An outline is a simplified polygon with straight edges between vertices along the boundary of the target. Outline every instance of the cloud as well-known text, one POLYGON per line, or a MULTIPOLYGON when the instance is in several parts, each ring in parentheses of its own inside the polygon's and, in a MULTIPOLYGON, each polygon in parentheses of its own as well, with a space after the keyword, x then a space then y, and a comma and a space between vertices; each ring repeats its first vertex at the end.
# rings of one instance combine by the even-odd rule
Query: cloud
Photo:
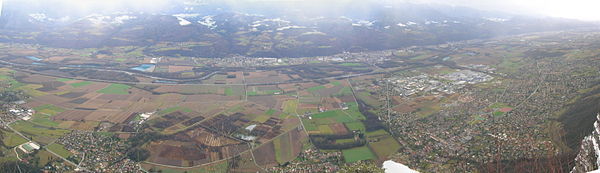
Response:
POLYGON ((466 6, 484 10, 499 11, 513 13, 535 15, 542 15, 556 17, 570 18, 584 20, 600 20, 600 13, 597 9, 600 5, 600 1, 594 0, 409 0, 411 1, 405 0, 402 2, 430 3, 443 4, 458 6, 466 6))
POLYGON ((64 9, 68 9, 69 13, 83 13, 90 12, 101 13, 105 11, 131 10, 160 13, 167 11, 176 4, 197 5, 204 5, 212 3, 226 4, 233 9, 245 9, 249 4, 258 5, 268 2, 279 2, 281 9, 306 5, 307 13, 313 11, 331 10, 332 14, 338 9, 362 7, 361 11, 368 11, 370 7, 367 5, 372 4, 428 3, 472 7, 478 9, 492 11, 498 11, 518 14, 541 15, 556 17, 571 18, 585 20, 600 20, 600 12, 597 12, 597 8, 600 7, 600 1, 594 0, 0 0, 0 2, 5 1, 3 5, 12 4, 28 4, 25 6, 53 7, 64 9))

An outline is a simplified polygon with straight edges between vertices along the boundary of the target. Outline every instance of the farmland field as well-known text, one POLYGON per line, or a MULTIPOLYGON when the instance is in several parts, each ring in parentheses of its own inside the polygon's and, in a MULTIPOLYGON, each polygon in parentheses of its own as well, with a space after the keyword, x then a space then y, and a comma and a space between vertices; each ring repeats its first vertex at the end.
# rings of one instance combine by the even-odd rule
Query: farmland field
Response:
POLYGON ((362 146, 364 147, 358 147, 350 149, 342 150, 343 156, 344 156, 344 160, 348 163, 350 163, 362 160, 369 160, 376 159, 376 157, 373 153, 367 146, 362 146))
POLYGON ((363 131, 363 132, 365 131, 365 127, 363 123, 361 122, 351 122, 347 123, 344 123, 347 128, 352 131, 363 131))
POLYGON ((37 111, 37 113, 39 113, 47 115, 55 115, 61 112, 62 112, 66 111, 62 108, 58 107, 54 105, 49 104, 45 104, 47 105, 44 105, 33 108, 33 110, 37 111))
POLYGON ((4 137, 2 140, 4 144, 5 145, 9 147, 14 147, 21 144, 28 142, 28 140, 27 140, 15 133, 9 132, 4 132, 4 137))
POLYGON ((368 145, 371 150, 381 159, 384 159, 390 155, 397 152, 401 147, 399 143, 391 136, 386 136, 381 138, 376 142, 370 142, 368 145))
MULTIPOLYGON (((82 81, 84 82, 72 83, 71 86, 77 88, 85 86, 92 84, 94 83, 87 81, 82 81)), ((60 81, 70 81, 67 79, 57 79, 60 81)))
POLYGON ((65 147, 59 144, 53 143, 47 146, 46 147, 53 152, 56 153, 61 156, 65 158, 66 158, 73 155, 71 152, 63 148, 65 147))
POLYGON ((107 87, 97 91, 98 93, 109 94, 122 95, 126 95, 130 93, 127 91, 131 88, 130 86, 121 84, 112 84, 107 87))
POLYGON ((11 125, 14 129, 24 134, 29 137, 33 138, 33 142, 34 141, 47 144, 50 143, 61 136, 69 132, 71 130, 57 129, 52 129, 50 128, 37 125, 30 122, 19 121, 11 125))

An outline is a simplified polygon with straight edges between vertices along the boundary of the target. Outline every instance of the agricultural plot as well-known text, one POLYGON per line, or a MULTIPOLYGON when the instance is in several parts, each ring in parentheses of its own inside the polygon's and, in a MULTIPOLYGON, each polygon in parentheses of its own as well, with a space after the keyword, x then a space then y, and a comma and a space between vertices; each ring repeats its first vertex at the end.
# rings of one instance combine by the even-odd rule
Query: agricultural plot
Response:
POLYGON ((282 109, 284 113, 291 115, 296 115, 296 113, 298 105, 298 101, 296 100, 289 100, 284 102, 283 101, 283 105, 282 109))
POLYGON ((186 168, 188 169, 180 168, 166 167, 158 166, 150 164, 141 164, 144 169, 147 170, 153 170, 164 173, 184 173, 188 172, 201 173, 225 172, 229 171, 228 167, 229 165, 227 161, 219 161, 221 162, 214 163, 200 167, 192 168, 186 168))
POLYGON ((131 87, 127 85, 119 84, 112 84, 107 87, 97 91, 97 93, 108 94, 121 95, 125 95, 129 94, 129 91, 128 91, 131 87))
POLYGON ((369 148, 374 152, 379 159, 385 159, 391 154, 395 153, 399 150, 401 146, 400 145, 389 133, 384 130, 379 130, 372 132, 368 132, 366 133, 367 139, 372 142, 368 143, 369 148))
POLYGON ((51 143, 51 142, 69 132, 70 132, 70 130, 60 129, 45 127, 34 124, 30 122, 23 121, 19 121, 11 125, 14 129, 33 139, 33 141, 34 141, 45 144, 51 143))
POLYGON ((74 154, 64 148, 64 146, 56 143, 53 143, 47 146, 46 147, 53 152, 65 158, 67 158, 73 155, 74 154))
MULTIPOLYGON (((75 88, 77 88, 85 86, 86 86, 94 83, 87 81, 81 81, 83 82, 71 83, 70 85, 75 88)), ((68 78, 66 81, 69 81, 68 78)), ((61 79, 56 79, 59 80, 61 79)), ((62 80, 64 81, 66 80, 62 80)))
POLYGON ((61 112, 62 112, 66 111, 64 109, 51 104, 47 104, 45 105, 39 106, 32 109, 39 113, 47 115, 55 115, 61 112))
POLYGON ((225 95, 226 96, 244 96, 246 94, 243 86, 223 86, 219 88, 219 93, 221 93, 225 95))
POLYGON ((164 93, 176 93, 189 95, 192 94, 219 94, 219 90, 220 86, 212 86, 208 85, 204 86, 178 85, 174 85, 169 86, 161 86, 157 87, 152 90, 153 92, 164 93))
POLYGON ((363 123, 361 122, 350 122, 348 123, 344 123, 344 124, 348 130, 353 131, 360 131, 365 132, 366 130, 366 129, 363 123))
POLYGON ((2 140, 3 144, 7 146, 8 147, 14 147, 27 142, 29 141, 27 140, 15 133, 10 132, 6 131, 3 131, 4 135, 4 137, 2 140))
POLYGON ((364 147, 358 147, 350 149, 342 150, 342 152, 344 159, 346 163, 352 163, 357 161, 366 160, 373 160, 377 158, 373 153, 367 146, 362 146, 364 147))
POLYGON ((315 114, 307 118, 303 118, 302 120, 305 127, 310 133, 315 134, 344 134, 350 131, 359 130, 364 131, 364 125, 359 121, 364 119, 364 116, 357 111, 354 112, 349 110, 333 110, 315 114))
POLYGON ((297 156, 302 150, 303 144, 307 138, 304 132, 300 130, 292 130, 290 132, 280 136, 273 141, 276 161, 279 163, 284 163, 292 160, 297 157, 297 156))
POLYGON ((250 86, 252 87, 247 87, 249 88, 247 94, 249 96, 268 95, 278 95, 283 94, 283 91, 278 88, 275 86, 263 86, 259 87, 255 86, 250 86))
POLYGON ((250 84, 263 83, 271 83, 289 81, 290 79, 287 75, 278 73, 279 72, 273 71, 258 71, 254 72, 247 72, 244 77, 246 82, 246 83, 250 84))
POLYGON ((43 85, 33 84, 28 84, 21 86, 16 89, 21 90, 30 95, 34 97, 38 97, 46 95, 48 95, 48 93, 41 91, 37 90, 43 87, 43 85))
POLYGON ((44 166, 50 162, 56 160, 60 159, 59 158, 52 154, 47 151, 43 150, 37 152, 36 156, 40 159, 37 166, 39 167, 43 167, 44 166))

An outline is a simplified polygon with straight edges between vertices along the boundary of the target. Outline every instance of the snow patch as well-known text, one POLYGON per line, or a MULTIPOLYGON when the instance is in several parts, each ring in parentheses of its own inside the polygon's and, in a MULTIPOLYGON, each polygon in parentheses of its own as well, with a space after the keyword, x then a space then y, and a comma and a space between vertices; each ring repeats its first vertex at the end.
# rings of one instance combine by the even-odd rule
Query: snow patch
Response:
POLYGON ((373 26, 374 22, 372 21, 361 20, 357 22, 352 24, 354 26, 366 26, 368 27, 373 26))
POLYGON ((206 26, 212 29, 214 29, 216 26, 216 21, 212 18, 215 16, 204 16, 201 21, 198 21, 199 24, 206 26))
POLYGON ((383 163, 383 168, 385 169, 385 173, 418 173, 418 171, 413 170, 408 167, 408 166, 395 162, 391 160, 388 160, 383 163))
POLYGON ((494 22, 504 22, 509 21, 509 19, 499 18, 486 18, 484 17, 483 19, 494 22))
POLYGON ((426 21, 425 24, 428 25, 433 24, 437 24, 440 22, 434 21, 426 21))
POLYGON ((30 17, 38 21, 45 21, 49 18, 43 13, 31 13, 33 14, 29 14, 29 18, 30 17))
POLYGON ((119 16, 114 18, 114 22, 113 23, 119 24, 123 24, 125 21, 135 19, 138 17, 134 16, 122 15, 124 16, 119 16))
POLYGON ((275 29, 278 31, 286 30, 291 29, 303 29, 307 27, 301 26, 285 26, 287 27, 282 27, 275 29))
POLYGON ((185 19, 184 18, 175 16, 179 21, 179 24, 182 26, 186 26, 192 24, 192 23, 185 19))
POLYGON ((201 14, 194 13, 192 14, 176 14, 172 16, 184 18, 190 18, 197 17, 201 14))

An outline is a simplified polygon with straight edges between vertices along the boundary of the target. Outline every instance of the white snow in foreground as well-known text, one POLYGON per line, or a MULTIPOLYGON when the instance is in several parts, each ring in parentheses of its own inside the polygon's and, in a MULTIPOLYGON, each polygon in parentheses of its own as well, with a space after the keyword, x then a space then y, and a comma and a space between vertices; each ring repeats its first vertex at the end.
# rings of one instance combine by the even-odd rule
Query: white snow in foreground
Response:
POLYGON ((413 170, 408 167, 408 166, 390 160, 383 162, 383 168, 385 169, 385 173, 418 173, 418 171, 413 170))

